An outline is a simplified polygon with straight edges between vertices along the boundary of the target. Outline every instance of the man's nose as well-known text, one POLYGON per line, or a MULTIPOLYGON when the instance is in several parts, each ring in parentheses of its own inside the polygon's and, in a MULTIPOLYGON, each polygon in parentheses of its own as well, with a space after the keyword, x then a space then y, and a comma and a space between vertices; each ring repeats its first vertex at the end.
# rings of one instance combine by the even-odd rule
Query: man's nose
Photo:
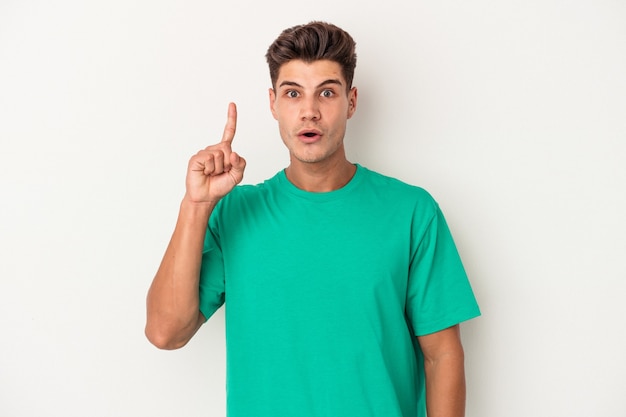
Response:
POLYGON ((321 116, 319 105, 319 103, 316 97, 312 97, 306 99, 302 101, 301 116, 302 120, 320 120, 321 116))

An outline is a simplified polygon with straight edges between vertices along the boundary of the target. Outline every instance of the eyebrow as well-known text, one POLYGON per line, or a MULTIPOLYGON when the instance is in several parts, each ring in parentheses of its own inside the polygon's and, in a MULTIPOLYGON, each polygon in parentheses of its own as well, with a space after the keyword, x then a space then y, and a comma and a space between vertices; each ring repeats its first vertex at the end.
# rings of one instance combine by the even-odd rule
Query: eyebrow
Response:
MULTIPOLYGON (((338 79, 328 79, 316 86, 316 89, 319 88, 323 87, 327 85, 336 85, 343 86, 342 82, 338 79)), ((286 80, 280 83, 279 87, 288 86, 303 88, 303 86, 295 82, 286 80)))

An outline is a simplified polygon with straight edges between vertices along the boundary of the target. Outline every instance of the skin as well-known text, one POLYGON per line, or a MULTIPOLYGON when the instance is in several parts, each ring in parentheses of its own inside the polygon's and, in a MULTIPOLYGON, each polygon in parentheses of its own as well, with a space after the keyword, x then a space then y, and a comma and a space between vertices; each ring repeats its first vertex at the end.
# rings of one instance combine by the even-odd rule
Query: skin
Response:
POLYGON ((428 417, 463 417, 465 413, 466 389, 464 367, 464 353, 461 341, 459 325, 429 335, 417 337, 424 356, 424 365, 426 381, 426 400, 428 417))
POLYGON ((345 185, 352 177, 356 169, 346 158, 343 140, 346 131, 347 121, 356 112, 357 98, 357 88, 347 89, 347 84, 338 63, 326 60, 315 61, 310 64, 300 60, 294 60, 282 65, 274 89, 269 89, 270 107, 273 117, 277 120, 281 137, 290 154, 290 164, 286 170, 287 177, 293 184, 302 189, 314 192, 332 191, 345 185), (311 138, 304 136, 304 133, 315 134, 311 138))
MULTIPOLYGON (((227 121, 221 141, 200 151, 190 159, 187 170, 185 195, 181 203, 175 230, 148 293, 146 335, 153 344, 162 349, 176 349, 185 345, 206 320, 199 310, 199 276, 204 238, 207 222, 216 204, 243 179, 246 161, 231 149, 236 130, 237 116, 235 104, 230 103, 227 121)), ((346 159, 344 141, 347 122, 357 109, 357 88, 348 88, 338 63, 324 60, 309 63, 294 59, 281 67, 274 89, 269 90, 270 111, 278 123, 280 135, 290 154, 290 163, 286 170, 287 178, 299 188, 313 192, 327 192, 343 187, 354 175, 356 167, 346 159)), ((417 338, 424 355, 428 417, 464 417, 465 399, 464 356, 458 325, 432 334, 417 338)))
POLYGON ((206 320, 199 310, 199 277, 204 237, 208 220, 217 202, 243 180, 246 161, 231 149, 236 130, 237 114, 236 105, 229 104, 227 121, 221 141, 198 152, 189 161, 186 180, 186 192, 180 206, 179 214, 174 232, 148 293, 147 302, 147 319, 145 333, 150 342, 162 349, 176 349, 185 345, 206 320))

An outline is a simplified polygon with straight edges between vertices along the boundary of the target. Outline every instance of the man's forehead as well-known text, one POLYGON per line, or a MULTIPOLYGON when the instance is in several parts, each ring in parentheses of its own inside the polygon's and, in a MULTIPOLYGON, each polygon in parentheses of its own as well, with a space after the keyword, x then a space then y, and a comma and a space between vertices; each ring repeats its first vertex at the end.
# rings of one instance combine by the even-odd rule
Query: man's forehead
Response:
POLYGON ((277 82, 277 86, 286 85, 292 85, 296 84, 305 87, 318 86, 326 83, 331 84, 339 84, 343 86, 346 84, 340 64, 336 62, 328 60, 319 60, 308 62, 301 60, 291 60, 281 66, 278 73, 277 82))

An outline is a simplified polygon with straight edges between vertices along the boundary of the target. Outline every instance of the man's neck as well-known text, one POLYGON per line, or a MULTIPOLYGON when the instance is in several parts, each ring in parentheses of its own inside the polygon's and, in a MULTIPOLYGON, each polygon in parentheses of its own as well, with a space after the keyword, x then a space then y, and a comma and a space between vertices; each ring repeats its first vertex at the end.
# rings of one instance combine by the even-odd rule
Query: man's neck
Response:
POLYGON ((305 163, 298 161, 293 162, 284 170, 289 181, 298 188, 310 192, 330 192, 344 187, 353 177, 356 171, 356 166, 345 159, 326 163, 305 163))

